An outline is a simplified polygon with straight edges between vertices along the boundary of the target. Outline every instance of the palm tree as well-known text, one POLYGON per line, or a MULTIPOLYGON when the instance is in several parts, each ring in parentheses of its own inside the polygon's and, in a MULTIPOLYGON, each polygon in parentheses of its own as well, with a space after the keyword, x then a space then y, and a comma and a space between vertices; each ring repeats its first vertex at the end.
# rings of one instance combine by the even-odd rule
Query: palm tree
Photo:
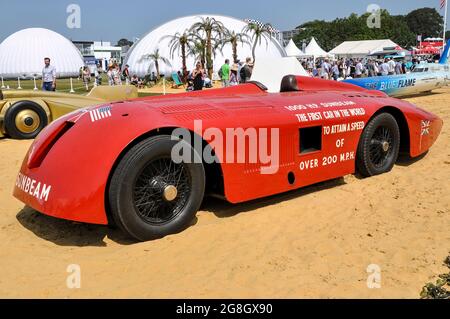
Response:
POLYGON ((166 38, 170 38, 169 46, 171 58, 173 59, 175 50, 176 51, 181 51, 182 66, 183 74, 185 73, 187 69, 187 65, 186 61, 188 53, 188 52, 191 48, 191 40, 190 35, 186 29, 183 33, 181 33, 177 32, 175 35, 171 35, 165 36, 160 39, 160 42, 166 38))
POLYGON ((233 57, 234 63, 237 63, 238 58, 237 49, 239 43, 246 44, 250 46, 251 44, 249 41, 250 37, 246 34, 233 31, 226 30, 225 33, 224 37, 222 40, 222 46, 221 50, 227 43, 230 43, 232 47, 233 57))
POLYGON ((222 22, 210 17, 201 17, 199 22, 193 24, 190 30, 191 32, 200 36, 204 36, 206 41, 206 48, 205 57, 207 65, 208 74, 210 78, 212 78, 213 72, 213 66, 212 57, 214 53, 213 50, 213 42, 221 39, 222 35, 226 29, 222 22))
POLYGON ((157 75, 156 75, 158 79, 160 78, 160 74, 159 63, 160 61, 164 63, 169 66, 171 66, 170 62, 167 58, 160 55, 160 51, 158 47, 153 53, 147 54, 142 56, 142 59, 147 60, 149 60, 154 63, 156 70, 157 75))
POLYGON ((189 55, 193 55, 194 59, 200 61, 202 64, 202 66, 205 66, 206 62, 206 40, 196 40, 191 46, 189 51, 189 55))
POLYGON ((261 44, 263 39, 266 41, 266 45, 268 45, 268 39, 271 39, 272 37, 273 28, 271 24, 267 23, 263 25, 255 22, 250 22, 244 27, 243 32, 246 33, 250 33, 252 34, 251 39, 253 40, 253 44, 252 53, 253 60, 255 63, 256 57, 256 48, 258 44, 261 44))

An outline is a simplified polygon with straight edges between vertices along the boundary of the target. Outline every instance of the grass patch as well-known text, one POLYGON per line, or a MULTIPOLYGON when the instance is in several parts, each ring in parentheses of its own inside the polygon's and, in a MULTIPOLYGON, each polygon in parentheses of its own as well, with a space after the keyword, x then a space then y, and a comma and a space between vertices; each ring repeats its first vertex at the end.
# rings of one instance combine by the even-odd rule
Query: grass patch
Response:
MULTIPOLYGON (((88 86, 88 92, 82 80, 76 78, 72 78, 75 94, 81 95, 85 95, 94 87, 94 83, 91 79, 91 82, 88 86)), ((63 93, 70 93, 71 87, 70 83, 70 79, 57 79, 57 86, 56 91, 63 93)), ((34 80, 21 80, 20 85, 23 90, 34 90, 34 80)), ((5 80, 4 85, 12 90, 18 89, 18 80, 5 80)), ((153 96, 161 94, 149 93, 139 93, 139 97, 153 96)), ((103 85, 108 85, 108 81, 106 75, 102 74, 102 81, 103 85)), ((39 90, 41 90, 41 80, 36 80, 36 85, 39 90)))
POLYGON ((449 273, 445 274, 439 275, 439 279, 434 283, 429 283, 424 286, 420 295, 422 299, 450 299, 450 256, 448 256, 444 262, 444 265, 449 269, 449 273))

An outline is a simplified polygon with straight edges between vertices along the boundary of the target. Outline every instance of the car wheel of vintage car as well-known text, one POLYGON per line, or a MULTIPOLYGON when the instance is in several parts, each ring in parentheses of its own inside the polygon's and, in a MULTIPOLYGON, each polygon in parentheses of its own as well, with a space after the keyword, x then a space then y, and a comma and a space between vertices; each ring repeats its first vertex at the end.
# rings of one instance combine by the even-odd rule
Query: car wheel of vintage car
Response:
POLYGON ((15 139, 34 139, 48 123, 47 115, 43 108, 37 103, 30 101, 19 101, 11 106, 7 111, 5 115, 5 132, 11 137, 15 139))
POLYGON ((131 236, 138 240, 143 241, 161 238, 167 235, 182 231, 190 225, 203 200, 205 188, 205 172, 199 156, 187 142, 171 140, 171 136, 164 135, 150 138, 141 142, 129 150, 119 163, 112 176, 109 189, 109 202, 112 216, 118 226, 131 236), (189 151, 198 161, 175 163, 172 158, 172 149, 178 143, 182 143, 182 152, 189 151))
POLYGON ((391 114, 383 113, 378 115, 370 121, 364 130, 359 145, 357 155, 357 166, 358 170, 363 176, 368 177, 385 173, 391 171, 398 157, 400 142, 400 132, 399 127, 394 117, 391 114))

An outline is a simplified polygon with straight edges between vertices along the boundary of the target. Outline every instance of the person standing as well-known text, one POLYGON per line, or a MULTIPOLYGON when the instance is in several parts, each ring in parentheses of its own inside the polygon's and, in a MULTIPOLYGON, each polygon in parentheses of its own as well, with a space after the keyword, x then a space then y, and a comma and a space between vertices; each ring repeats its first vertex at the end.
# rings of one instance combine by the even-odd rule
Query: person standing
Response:
POLYGON ((236 63, 231 66, 230 80, 230 86, 234 86, 239 84, 238 77, 238 73, 239 67, 237 63, 236 63))
POLYGON ((321 63, 320 73, 320 77, 327 80, 329 79, 330 71, 331 71, 331 67, 329 63, 328 64, 328 60, 324 60, 322 64, 321 63))
POLYGON ((387 58, 384 62, 384 63, 381 64, 380 69, 381 76, 385 76, 389 75, 389 71, 390 67, 389 66, 387 58))
POLYGON ((126 80, 130 81, 129 65, 127 64, 126 64, 122 72, 122 80, 126 82, 128 81, 126 80))
POLYGON ((196 65, 196 67, 192 73, 193 85, 193 87, 194 91, 198 91, 203 90, 204 84, 205 71, 204 70, 201 62, 197 62, 196 65))
POLYGON ((54 66, 50 65, 51 60, 47 56, 44 60, 45 65, 42 71, 42 90, 45 91, 55 91, 56 89, 56 69, 54 66))
POLYGON ((225 64, 221 67, 220 72, 222 82, 222 86, 225 87, 229 87, 230 85, 230 78, 231 72, 230 65, 230 61, 231 60, 227 59, 225 60, 225 64))
POLYGON ((240 74, 241 83, 245 83, 249 81, 251 79, 253 67, 252 59, 248 57, 246 60, 246 62, 239 72, 240 74))
POLYGON ((398 75, 405 73, 403 71, 403 67, 401 62, 399 61, 397 61, 395 67, 395 74, 398 75))
POLYGON ((113 67, 113 74, 114 84, 117 86, 122 85, 121 75, 120 68, 118 64, 114 64, 113 67))
POLYGON ((314 66, 314 62, 312 58, 309 58, 307 62, 307 70, 311 75, 313 72, 314 66))
POLYGON ((332 73, 333 80, 337 81, 339 77, 340 73, 338 63, 336 62, 334 63, 333 64, 333 65, 331 69, 331 73, 332 73))
POLYGON ((83 82, 86 88, 86 92, 87 91, 89 90, 89 86, 91 79, 91 72, 88 66, 84 66, 83 71, 83 82))
POLYGON ((357 62, 355 66, 355 73, 354 77, 357 78, 361 78, 363 73, 364 68, 360 60, 357 60, 357 62))
POLYGON ((114 82, 113 67, 111 64, 108 68, 107 74, 108 82, 109 86, 114 86, 114 82))
POLYGON ((388 60, 390 61, 388 63, 389 69, 389 73, 387 74, 391 75, 394 75, 395 73, 395 68, 396 64, 394 60, 392 58, 388 60))

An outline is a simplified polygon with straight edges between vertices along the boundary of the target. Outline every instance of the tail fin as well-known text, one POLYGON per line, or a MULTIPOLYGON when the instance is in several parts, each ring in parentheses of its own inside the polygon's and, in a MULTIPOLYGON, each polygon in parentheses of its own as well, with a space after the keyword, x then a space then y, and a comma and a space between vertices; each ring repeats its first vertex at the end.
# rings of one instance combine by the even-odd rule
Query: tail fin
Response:
POLYGON ((443 53, 439 62, 439 64, 447 64, 448 62, 450 46, 450 40, 448 40, 443 53))
POLYGON ((138 97, 138 92, 136 87, 131 85, 124 85, 122 86, 100 86, 94 87, 88 95, 89 97, 103 99, 109 101, 118 101, 136 98, 138 97))

